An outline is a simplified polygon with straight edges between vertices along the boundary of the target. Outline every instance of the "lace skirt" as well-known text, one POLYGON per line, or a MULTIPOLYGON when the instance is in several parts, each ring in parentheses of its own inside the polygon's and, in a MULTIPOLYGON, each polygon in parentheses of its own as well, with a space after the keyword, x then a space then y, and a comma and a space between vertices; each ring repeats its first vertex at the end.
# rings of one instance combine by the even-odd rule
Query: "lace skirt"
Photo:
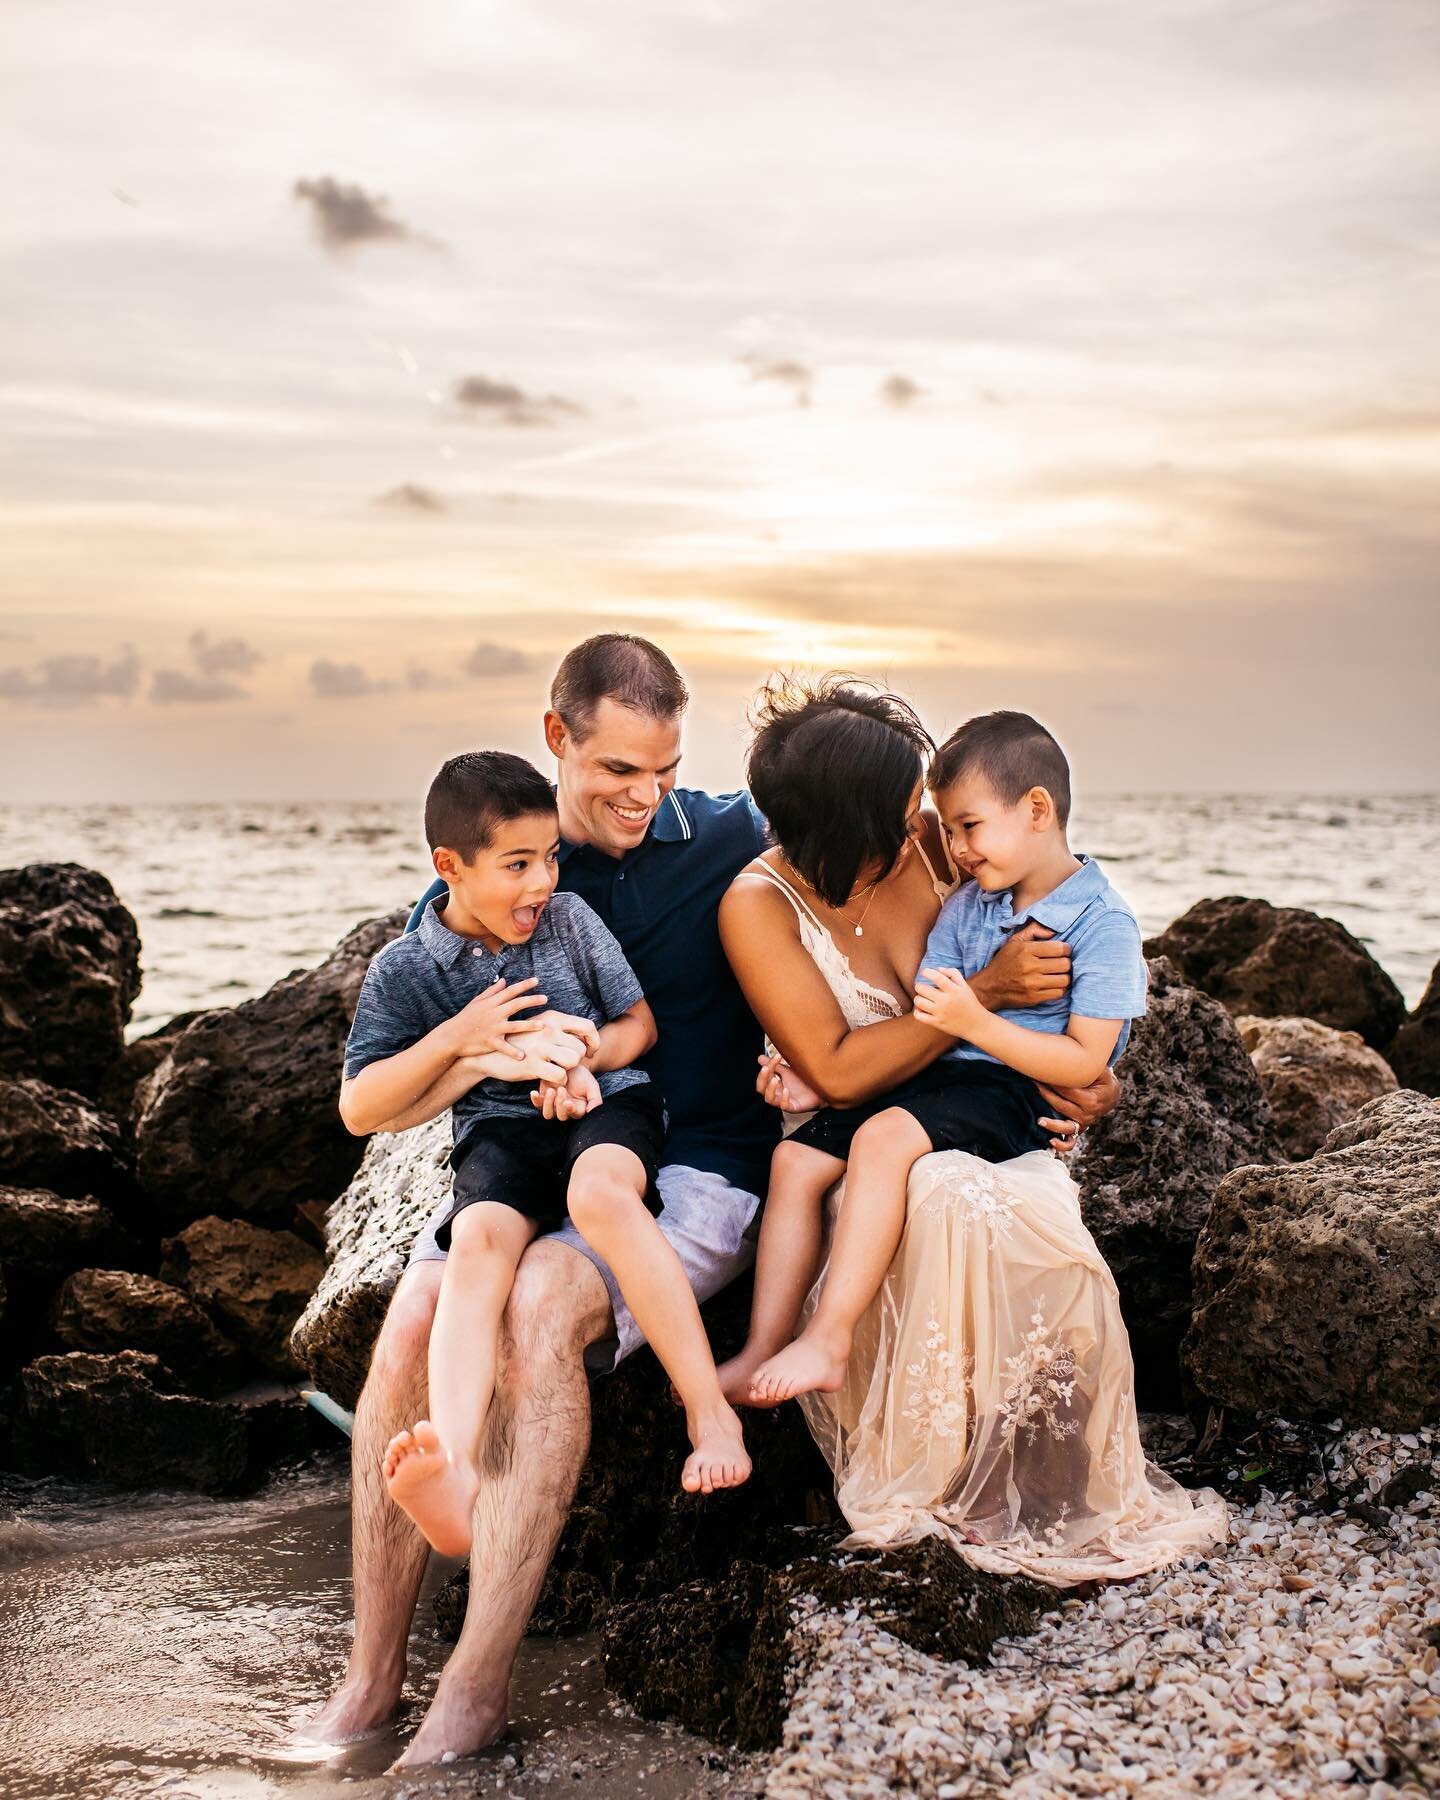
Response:
MULTIPOLYGON (((852 1529, 849 1545, 891 1545, 942 1535, 972 1564, 995 1572, 1018 1573, 1057 1587, 1138 1576, 1225 1542, 1226 1503, 1211 1490, 1188 1491, 1145 1458, 1138 1433, 1132 1358, 1113 1277, 1081 1219, 1078 1190, 1060 1160, 1036 1151, 996 1166, 960 1151, 922 1157, 911 1173, 906 1231, 880 1292, 859 1325, 845 1385, 839 1392, 802 1397, 807 1424, 834 1471, 838 1503, 852 1529)), ((823 1268, 805 1308, 808 1317, 826 1277, 823 1268)), ((831 1209, 843 1203, 843 1181, 832 1195, 831 1209)))

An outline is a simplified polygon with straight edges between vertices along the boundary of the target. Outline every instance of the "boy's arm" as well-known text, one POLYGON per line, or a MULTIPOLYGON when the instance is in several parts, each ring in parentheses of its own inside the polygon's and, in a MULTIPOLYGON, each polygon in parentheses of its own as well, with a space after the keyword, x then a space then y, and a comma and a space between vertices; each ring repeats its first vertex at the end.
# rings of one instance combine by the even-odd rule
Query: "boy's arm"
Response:
POLYGON ((1037 1081, 1060 1087, 1086 1087, 1105 1070, 1125 1021, 1070 1015, 1064 1034, 1056 1035, 1032 1030, 990 1013, 971 991, 963 976, 955 969, 923 969, 915 998, 915 1013, 927 1023, 988 1052, 1010 1068, 1037 1081))
POLYGON ((654 1045, 659 1035, 649 1003, 642 999, 599 1029, 597 1044, 558 1082, 542 1081, 534 1102, 545 1119, 569 1118, 602 1103, 595 1077, 600 1073, 629 1066, 654 1045), (573 1105, 576 1099, 584 1103, 578 1109, 573 1105))

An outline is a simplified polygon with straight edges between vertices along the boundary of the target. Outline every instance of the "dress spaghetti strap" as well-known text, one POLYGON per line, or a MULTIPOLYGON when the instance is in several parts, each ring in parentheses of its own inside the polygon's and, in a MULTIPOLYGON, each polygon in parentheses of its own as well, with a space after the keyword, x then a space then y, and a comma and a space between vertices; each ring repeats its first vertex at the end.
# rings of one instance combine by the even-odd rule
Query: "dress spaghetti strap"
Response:
MULTIPOLYGON (((959 879, 959 872, 955 867, 949 856, 948 844, 944 844, 947 864, 952 878, 948 884, 942 882, 931 863, 925 848, 922 835, 912 839, 926 869, 937 897, 943 900, 947 898, 959 879)), ((944 841, 942 833, 942 845, 944 841)))

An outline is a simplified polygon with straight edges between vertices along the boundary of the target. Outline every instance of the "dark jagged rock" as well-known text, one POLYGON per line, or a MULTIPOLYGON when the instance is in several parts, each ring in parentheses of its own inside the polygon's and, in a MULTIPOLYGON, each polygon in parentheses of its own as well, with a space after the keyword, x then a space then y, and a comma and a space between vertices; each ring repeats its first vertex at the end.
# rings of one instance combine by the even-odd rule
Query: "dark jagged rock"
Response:
POLYGON ((121 1055, 124 1030, 140 987, 140 941, 134 919, 103 874, 74 864, 37 864, 0 871, 0 1072, 35 1077, 94 1096, 108 1067, 121 1055))
POLYGON ((401 911, 356 927, 320 967, 290 975, 254 1001, 194 1018, 138 1091, 137 1151, 140 1180, 163 1222, 178 1227, 213 1211, 269 1223, 288 1223, 298 1205, 315 1200, 329 1201, 344 1188, 360 1163, 363 1147, 340 1123, 337 1107, 343 1048, 361 983, 372 955, 403 928, 406 914, 401 911))
POLYGON ((1129 1090, 1120 1107, 1086 1131, 1071 1168, 1081 1189, 1083 1218, 1114 1274, 1133 1350, 1141 1405, 1162 1409, 1182 1401, 1178 1353, 1191 1311, 1191 1258, 1219 1179, 1240 1164, 1271 1162, 1275 1156, 1269 1111, 1253 1065, 1224 1006, 1185 984, 1164 958, 1151 960, 1149 1009, 1137 1026, 1119 1070, 1129 1090))
POLYGON ((1238 1169, 1221 1182, 1195 1254, 1195 1312, 1183 1352, 1190 1376, 1205 1398, 1247 1414, 1278 1413, 1290 1419, 1330 1419, 1404 1430, 1440 1414, 1440 1107, 1424 1096, 1403 1090, 1368 1103, 1354 1120, 1331 1133, 1323 1149, 1307 1163, 1238 1169))
POLYGON ((1308 1157, 1321 1147, 1331 1130, 1354 1117, 1366 1102, 1396 1088, 1396 1078, 1387 1062, 1352 1032, 1340 1032, 1310 1019, 1239 1017, 1235 1023, 1254 1064, 1271 1111, 1279 1147, 1292 1161, 1308 1157))
POLYGON ((299 1373, 288 1346, 291 1330, 324 1271, 319 1253, 291 1232, 266 1230, 243 1221, 209 1217, 195 1222, 162 1245, 161 1279, 188 1291, 222 1322, 229 1336, 262 1366, 283 1380, 299 1373))
POLYGON ((72 1195, 97 1195, 106 1199, 127 1195, 131 1185, 121 1132, 115 1120, 77 1092, 55 1088, 35 1079, 0 1077, 0 1180, 22 1187, 41 1188, 72 1195))
POLYGON ((49 1192, 0 1187, 0 1269, 10 1289, 10 1301, 0 1332, 0 1363, 12 1367, 43 1347, 47 1311, 57 1284, 72 1271, 98 1261, 113 1265, 138 1262, 141 1248, 106 1207, 92 1199, 64 1198, 49 1192))
POLYGON ((809 1598, 830 1611, 861 1607, 889 1632, 916 1649, 952 1661, 984 1665, 997 1638, 1029 1634, 1040 1614, 1062 1603, 1057 1590, 974 1570, 938 1538, 882 1553, 810 1554, 796 1537, 775 1541, 769 1561, 738 1560, 717 1579, 692 1581, 662 1598, 615 1605, 607 1615, 601 1640, 606 1683, 649 1719, 673 1719, 714 1741, 737 1744, 742 1750, 766 1750, 779 1745, 787 1704, 787 1676, 794 1651, 791 1619, 809 1598))
POLYGON ((90 1267, 66 1277, 52 1305, 53 1334, 62 1349, 104 1352, 133 1349, 152 1353, 201 1393, 218 1393, 244 1379, 245 1366, 237 1347, 223 1336, 191 1295, 151 1276, 90 1267))
POLYGON ((1368 1045, 1383 1052, 1404 1020, 1404 1001, 1396 985, 1361 943, 1336 921, 1300 909, 1275 907, 1261 899, 1230 896, 1200 901, 1145 947, 1147 955, 1169 957, 1185 980, 1223 1002, 1234 1014, 1311 1018, 1338 1030, 1358 1032, 1368 1045))
POLYGON ((1436 964, 1420 1003, 1399 1030, 1386 1053, 1387 1059, 1402 1085, 1430 1096, 1440 1096, 1440 963, 1436 964))
POLYGON ((106 1072, 96 1095, 100 1105, 120 1122, 129 1135, 133 1136, 139 1102, 143 1095, 143 1084, 165 1058, 190 1024, 207 1015, 197 1010, 177 1015, 155 1031, 128 1042, 119 1057, 106 1072))

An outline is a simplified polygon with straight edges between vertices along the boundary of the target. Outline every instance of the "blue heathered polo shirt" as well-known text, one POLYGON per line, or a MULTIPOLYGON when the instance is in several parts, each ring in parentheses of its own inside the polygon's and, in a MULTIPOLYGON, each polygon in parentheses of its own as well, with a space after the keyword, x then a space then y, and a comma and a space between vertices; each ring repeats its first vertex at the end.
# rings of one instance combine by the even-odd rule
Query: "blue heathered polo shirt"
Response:
MULTIPOLYGON (((617 859, 589 845, 560 844, 559 890, 579 894, 614 933, 655 1015, 659 1040, 639 1063, 658 1086, 671 1118, 663 1161, 715 1172, 750 1193, 765 1194, 771 1152, 780 1135, 781 1115, 756 1095, 757 1060, 764 1039, 725 957, 717 926, 718 905, 735 874, 769 844, 765 822, 746 791, 716 795, 676 787, 664 798, 643 841, 617 859)), ((416 929, 428 903, 446 889, 438 880, 417 905, 406 931, 416 929)))

